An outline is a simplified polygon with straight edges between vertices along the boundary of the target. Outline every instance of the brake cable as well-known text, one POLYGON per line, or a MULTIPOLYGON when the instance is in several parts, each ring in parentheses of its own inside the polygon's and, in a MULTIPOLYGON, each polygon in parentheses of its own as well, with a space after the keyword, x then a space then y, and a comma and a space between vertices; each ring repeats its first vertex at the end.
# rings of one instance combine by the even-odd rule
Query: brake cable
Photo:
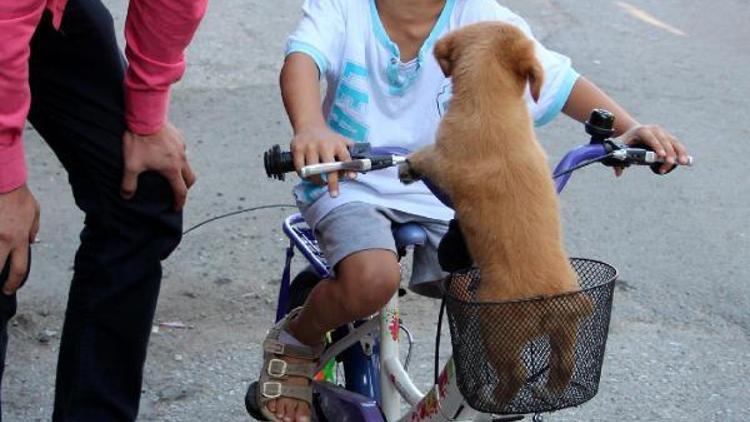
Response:
MULTIPOLYGON (((295 208, 295 205, 287 204, 270 204, 238 210, 215 216, 200 222, 185 230, 182 234, 184 236, 197 229, 203 226, 222 219, 250 212, 267 209, 280 208, 295 208)), ((607 159, 613 156, 614 152, 610 152, 610 153, 585 161, 572 168, 553 175, 554 179, 558 178, 584 167, 607 159)))
POLYGON ((436 333, 435 349, 434 370, 434 385, 438 385, 440 369, 439 363, 440 359, 440 343, 443 320, 444 315, 446 307, 446 297, 448 293, 444 292, 442 297, 437 326, 436 333))
POLYGON ((553 175, 553 179, 556 179, 560 177, 564 176, 589 165, 604 161, 605 160, 614 156, 615 150, 604 155, 587 160, 582 162, 575 166, 571 168, 561 172, 553 175))
POLYGON ((210 218, 205 220, 198 223, 184 231, 182 234, 184 236, 198 228, 205 225, 222 219, 241 214, 259 210, 277 208, 295 208, 295 205, 283 204, 273 204, 269 205, 265 205, 243 209, 230 212, 216 216, 210 218))

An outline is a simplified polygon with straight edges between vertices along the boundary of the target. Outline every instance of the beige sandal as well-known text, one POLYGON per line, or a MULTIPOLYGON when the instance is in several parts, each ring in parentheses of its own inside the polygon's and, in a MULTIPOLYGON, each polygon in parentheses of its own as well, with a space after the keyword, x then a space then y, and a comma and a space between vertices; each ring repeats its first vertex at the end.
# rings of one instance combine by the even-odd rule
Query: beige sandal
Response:
POLYGON ((302 307, 293 310, 270 330, 263 344, 264 360, 256 391, 256 404, 263 415, 271 421, 280 421, 267 407, 268 402, 284 397, 307 402, 312 412, 313 407, 312 398, 312 383, 319 358, 324 348, 323 343, 315 347, 287 344, 280 341, 280 334, 287 329, 290 321, 297 317, 302 307), (286 383, 290 377, 306 378, 311 382, 306 385, 290 385, 286 383), (309 362, 301 363, 287 363, 282 357, 290 357, 309 360, 309 362))

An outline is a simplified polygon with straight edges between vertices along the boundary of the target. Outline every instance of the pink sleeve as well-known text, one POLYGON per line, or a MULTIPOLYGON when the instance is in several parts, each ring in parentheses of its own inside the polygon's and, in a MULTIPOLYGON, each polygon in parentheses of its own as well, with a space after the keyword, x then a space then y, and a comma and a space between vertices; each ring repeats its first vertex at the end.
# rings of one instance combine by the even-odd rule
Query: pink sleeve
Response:
POLYGON ((206 9, 207 0, 131 0, 125 28, 126 45, 126 53, 129 63, 125 81, 126 91, 126 118, 129 129, 136 134, 150 134, 156 132, 165 121, 168 107, 170 85, 182 78, 185 68, 184 51, 190 42, 206 9))
POLYGON ((0 1, 0 193, 6 193, 19 187, 25 183, 27 175, 22 138, 25 122, 30 105, 30 93, 28 81, 28 63, 30 52, 30 40, 38 24, 46 5, 45 0, 15 0, 11 1, 0 1))

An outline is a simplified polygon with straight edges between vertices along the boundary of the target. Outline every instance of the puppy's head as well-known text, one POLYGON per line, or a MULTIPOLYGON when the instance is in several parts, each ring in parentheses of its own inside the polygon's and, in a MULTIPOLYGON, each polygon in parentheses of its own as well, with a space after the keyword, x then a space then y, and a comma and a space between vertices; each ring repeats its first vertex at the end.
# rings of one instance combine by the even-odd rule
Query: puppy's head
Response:
POLYGON ((529 82, 531 94, 534 100, 538 101, 543 81, 543 68, 535 56, 534 43, 518 28, 510 24, 499 22, 484 22, 466 26, 445 36, 438 41, 434 49, 434 54, 445 75, 455 77, 460 74, 465 74, 482 69, 489 63, 497 64, 511 76, 517 79, 524 89, 529 82))

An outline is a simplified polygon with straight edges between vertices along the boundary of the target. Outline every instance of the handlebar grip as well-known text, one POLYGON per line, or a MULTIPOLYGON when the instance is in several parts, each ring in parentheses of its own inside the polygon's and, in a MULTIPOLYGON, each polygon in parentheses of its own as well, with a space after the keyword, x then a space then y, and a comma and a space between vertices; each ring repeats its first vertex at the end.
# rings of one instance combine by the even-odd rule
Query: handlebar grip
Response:
POLYGON ((683 164, 677 163, 670 169, 664 173, 661 173, 661 168, 664 163, 664 161, 658 158, 652 162, 649 166, 651 170, 654 174, 661 175, 665 175, 670 173, 676 169, 681 166, 688 167, 692 167, 694 163, 694 160, 692 156, 688 156, 688 164, 683 164))
MULTIPOLYGON (((632 147, 620 146, 615 145, 615 149, 612 153, 612 158, 604 161, 605 165, 612 166, 646 165, 650 167, 655 174, 663 175, 660 171, 661 166, 666 162, 659 157, 649 148, 644 145, 637 145, 632 147)), ((664 174, 668 174, 679 166, 683 166, 690 167, 694 165, 695 161, 694 157, 688 155, 688 162, 685 164, 676 163, 674 167, 664 174)))
POLYGON ((381 163, 380 167, 373 166, 374 159, 354 159, 354 160, 343 162, 342 161, 327 163, 320 163, 303 167, 300 171, 300 175, 303 179, 311 176, 341 171, 347 171, 366 172, 377 168, 384 168, 386 163, 381 163))
POLYGON ((293 159, 291 152, 282 152, 280 146, 277 144, 264 153, 264 165, 267 177, 281 180, 285 179, 285 173, 293 172, 295 169, 293 159))
MULTIPOLYGON (((679 166, 692 167, 694 164, 694 157, 692 156, 688 156, 688 162, 685 164, 679 163, 675 164, 679 166)), ((663 164, 664 162, 661 158, 656 158, 652 164, 663 164)))
POLYGON ((300 171, 300 176, 303 178, 307 178, 314 175, 317 175, 345 170, 344 166, 348 163, 340 162, 332 162, 330 163, 323 163, 305 166, 300 171))
MULTIPOLYGON (((280 146, 277 144, 264 153, 264 165, 267 177, 284 181, 286 173, 295 172, 294 162, 292 153, 287 151, 282 151, 280 146)), ((349 147, 350 156, 355 159, 370 158, 371 144, 362 142, 356 143, 349 147)), ((303 169, 300 172, 303 178, 312 175, 319 174, 342 170, 359 170, 365 167, 345 167, 332 169, 328 168, 311 167, 306 173, 303 169)), ((365 170, 369 170, 368 166, 365 170)))
POLYGON ((653 173, 659 175, 665 175, 670 173, 680 166, 688 167, 692 167, 694 163, 694 159, 692 156, 688 156, 688 162, 685 164, 677 163, 670 169, 667 172, 663 173, 660 172, 662 166, 665 162, 662 158, 658 157, 655 153, 651 151, 647 151, 645 155, 645 160, 641 163, 636 164, 641 164, 648 165, 653 173))

